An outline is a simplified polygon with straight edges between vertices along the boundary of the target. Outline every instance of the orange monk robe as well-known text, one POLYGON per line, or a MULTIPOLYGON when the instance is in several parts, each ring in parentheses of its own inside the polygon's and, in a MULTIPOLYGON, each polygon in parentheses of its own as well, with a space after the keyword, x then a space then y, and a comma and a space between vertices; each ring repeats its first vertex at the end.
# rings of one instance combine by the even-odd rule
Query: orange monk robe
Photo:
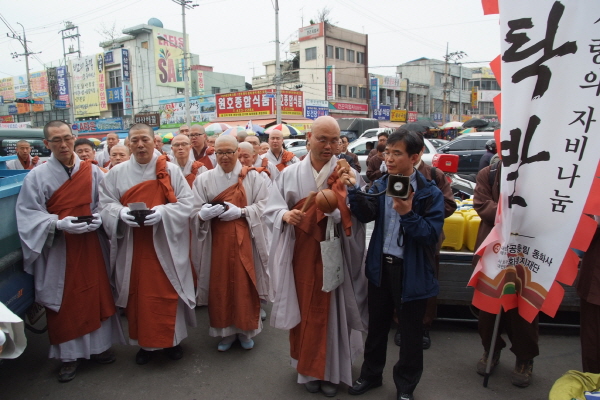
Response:
POLYGON ((228 174, 224 173, 220 166, 201 175, 194 184, 194 211, 191 218, 191 225, 198 235, 198 242, 192 245, 192 257, 199 265, 198 304, 209 304, 210 336, 229 336, 236 333, 242 333, 250 337, 259 333, 263 326, 259 316, 260 307, 259 299, 268 299, 268 286, 269 278, 266 270, 268 255, 265 236, 260 218, 266 202, 267 194, 264 179, 255 171, 241 166, 238 160, 233 171, 228 174), (203 204, 212 201, 228 201, 242 208, 246 208, 247 217, 231 221, 222 221, 216 218, 210 221, 200 221, 197 214, 203 204))
POLYGON ((166 161, 165 157, 155 155, 150 163, 143 165, 133 159, 115 166, 105 178, 100 189, 100 206, 105 228, 111 239, 111 263, 118 306, 128 308, 128 318, 135 318, 138 329, 132 337, 130 328, 130 343, 152 348, 170 347, 176 345, 187 336, 186 324, 195 326, 195 297, 191 266, 189 260, 189 226, 187 222, 191 211, 192 201, 191 191, 178 166, 166 161), (162 213, 162 221, 151 227, 130 227, 119 219, 120 210, 130 202, 145 202, 149 208, 157 204, 162 213), (164 320, 156 321, 167 326, 155 335, 143 328, 152 326, 152 320, 163 318, 147 305, 152 299, 153 289, 163 294, 157 299, 166 314, 164 320), (147 280, 141 275, 139 268, 143 268, 146 261, 152 268, 152 276, 157 279, 147 280), (148 246, 140 251, 139 246, 148 246))
POLYGON ((287 167, 294 164, 299 162, 299 159, 291 152, 286 150, 282 150, 280 157, 276 157, 270 149, 264 156, 264 158, 267 158, 269 162, 273 163, 280 172, 287 167))
POLYGON ((274 304, 271 314, 271 325, 277 328, 290 330, 290 342, 292 365, 299 371, 298 383, 304 383, 317 379, 336 383, 343 382, 349 385, 353 383, 351 367, 353 360, 362 350, 363 343, 360 331, 365 331, 367 326, 367 311, 366 307, 367 283, 364 273, 365 226, 351 215, 347 206, 345 186, 337 179, 335 157, 318 174, 312 167, 311 160, 308 156, 303 161, 285 168, 271 190, 263 218, 272 232, 272 243, 270 248, 269 267, 274 304), (309 191, 332 187, 336 192, 341 209, 342 220, 337 226, 341 242, 345 280, 338 288, 329 293, 322 293, 322 265, 319 242, 323 240, 326 218, 313 204, 308 210, 302 223, 295 227, 282 222, 283 214, 292 209, 300 209, 309 191))

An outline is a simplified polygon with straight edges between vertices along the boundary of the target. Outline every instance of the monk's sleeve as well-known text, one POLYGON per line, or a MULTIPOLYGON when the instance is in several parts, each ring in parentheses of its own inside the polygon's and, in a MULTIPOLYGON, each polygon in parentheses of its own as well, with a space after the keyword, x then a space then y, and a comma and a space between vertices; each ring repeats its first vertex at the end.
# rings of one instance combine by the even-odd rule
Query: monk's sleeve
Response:
POLYGON ((18 197, 16 205, 16 213, 18 229, 22 246, 25 270, 28 271, 28 267, 37 259, 45 247, 51 247, 54 240, 56 222, 59 220, 57 215, 49 213, 46 208, 46 203, 47 199, 44 190, 45 185, 42 184, 42 175, 38 171, 31 171, 25 178, 18 197))
POLYGON ((127 225, 119 219, 120 212, 123 207, 120 201, 120 195, 117 186, 118 174, 114 173, 114 172, 105 176, 99 185, 99 208, 104 228, 110 240, 115 240, 123 237, 127 225))

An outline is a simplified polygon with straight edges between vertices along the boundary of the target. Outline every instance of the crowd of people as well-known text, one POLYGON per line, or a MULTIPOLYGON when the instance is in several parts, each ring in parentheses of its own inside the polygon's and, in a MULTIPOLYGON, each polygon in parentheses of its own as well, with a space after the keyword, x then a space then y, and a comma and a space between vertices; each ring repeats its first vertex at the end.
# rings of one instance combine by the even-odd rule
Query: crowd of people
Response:
MULTIPOLYGON (((267 318, 264 305, 272 302, 270 325, 289 331, 291 363, 307 391, 334 397, 341 382, 349 385, 349 394, 360 395, 382 384, 389 330, 395 317, 399 327, 394 339, 401 351, 392 372, 398 399, 411 399, 423 372, 423 350, 430 346, 429 328, 435 315, 435 298, 439 290, 437 275, 444 219, 457 208, 444 173, 420 161, 424 144, 422 136, 402 129, 381 135, 367 165, 373 183, 367 187, 359 176, 357 156, 347 152, 348 138, 341 138, 339 125, 332 117, 319 117, 306 137, 310 152, 301 160, 283 147, 283 133, 274 129, 265 143, 253 135, 208 137, 202 125, 182 126, 172 141, 169 154, 162 149, 162 139, 143 123, 132 126, 123 146, 116 134, 108 134, 105 148, 96 154, 92 141, 75 137, 67 123, 52 120, 44 128, 45 144, 53 153, 46 163, 29 156, 28 142, 18 142, 16 166, 32 170, 25 178, 16 206, 17 222, 22 244, 25 270, 34 276, 37 302, 45 307, 50 341, 49 357, 62 361, 57 380, 66 383, 75 377, 79 359, 92 359, 103 365, 116 361, 112 344, 128 344, 139 347, 134 361, 141 366, 151 361, 156 351, 163 350, 171 360, 181 359, 185 353, 181 343, 196 324, 195 307, 207 306, 209 320, 208 335, 219 338, 216 350, 225 352, 237 341, 243 349, 252 350, 267 318), (321 248, 330 229, 334 229, 340 249, 337 260, 344 274, 333 290, 324 291, 325 274, 321 248), (407 198, 384 196, 390 174, 410 177, 410 193, 407 198), (308 194, 331 188, 339 207, 324 213, 308 194), (357 356, 364 352, 360 376, 353 380, 351 366, 357 356), (371 239, 367 244, 365 223, 375 221, 371 239), (127 318, 127 330, 121 328, 120 312, 127 318)), ((516 374, 522 387, 528 384, 537 347, 525 343, 527 354, 517 354, 522 371, 516 374)), ((531 330, 531 340, 537 345, 537 324, 531 330)), ((486 350, 490 340, 482 336, 486 350)), ((499 341, 498 354, 505 343, 499 341)))

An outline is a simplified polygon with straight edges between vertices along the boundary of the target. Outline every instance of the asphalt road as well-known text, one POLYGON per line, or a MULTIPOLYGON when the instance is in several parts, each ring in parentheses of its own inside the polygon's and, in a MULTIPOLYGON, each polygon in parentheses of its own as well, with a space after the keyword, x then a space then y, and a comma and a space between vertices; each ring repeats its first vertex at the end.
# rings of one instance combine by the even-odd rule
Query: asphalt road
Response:
MULTIPOLYGON (((183 341, 184 358, 174 362, 161 353, 144 366, 135 365, 136 346, 114 346, 118 361, 109 365, 99 365, 86 360, 80 365, 76 378, 68 383, 58 383, 56 376, 60 363, 47 358, 49 344, 47 335, 27 332, 28 345, 23 355, 15 360, 6 360, 0 364, 0 400, 23 399, 108 399, 113 400, 194 399, 324 399, 323 394, 309 394, 302 385, 296 384, 296 372, 289 364, 289 348, 287 332, 271 328, 267 323, 262 333, 255 338, 255 348, 247 352, 236 343, 228 352, 220 353, 216 349, 219 338, 208 337, 208 314, 206 307, 196 309, 199 327, 189 329, 189 337, 183 341)), ((578 329, 541 327, 540 344, 540 355, 535 359, 533 384, 525 390, 510 384, 509 376, 514 366, 514 355, 506 348, 487 388, 483 388, 482 379, 475 371, 475 364, 483 352, 475 325, 471 323, 444 322, 436 321, 431 332, 432 347, 425 351, 425 371, 415 393, 416 400, 461 399, 546 399, 553 382, 568 370, 581 368, 578 329)), ((398 348, 393 343, 393 332, 391 332, 383 387, 375 389, 360 397, 348 395, 346 385, 340 385, 336 399, 396 399, 392 377, 392 368, 398 356, 398 348)), ((354 362, 354 377, 358 377, 362 357, 354 362)))

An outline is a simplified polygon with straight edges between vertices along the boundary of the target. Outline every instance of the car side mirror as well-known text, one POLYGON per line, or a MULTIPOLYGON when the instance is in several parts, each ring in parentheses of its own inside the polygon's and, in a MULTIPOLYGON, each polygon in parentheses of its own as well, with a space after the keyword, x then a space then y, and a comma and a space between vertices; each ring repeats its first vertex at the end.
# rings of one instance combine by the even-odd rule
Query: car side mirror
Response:
POLYGON ((441 152, 446 153, 450 152, 449 151, 449 148, 445 147, 447 148, 443 148, 441 151, 441 152))

